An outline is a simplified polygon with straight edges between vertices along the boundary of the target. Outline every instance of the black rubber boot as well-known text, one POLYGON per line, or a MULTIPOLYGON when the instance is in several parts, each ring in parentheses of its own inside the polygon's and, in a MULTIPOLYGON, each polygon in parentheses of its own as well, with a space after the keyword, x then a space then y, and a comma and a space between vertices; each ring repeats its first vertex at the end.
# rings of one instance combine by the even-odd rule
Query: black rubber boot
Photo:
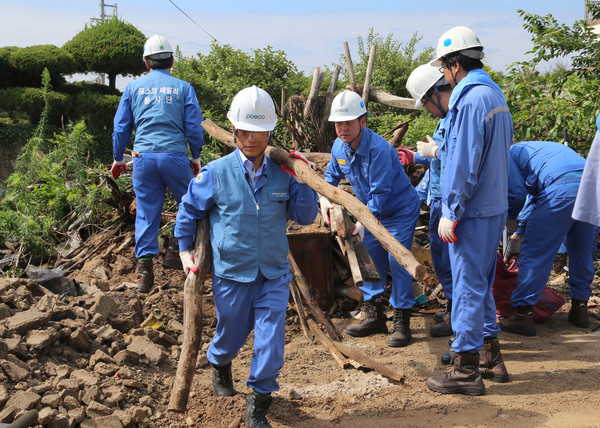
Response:
POLYGON ((246 427, 251 428, 272 428, 266 417, 266 414, 272 402, 272 397, 269 395, 257 395, 251 392, 247 397, 246 422, 246 427))
POLYGON ((533 308, 532 304, 527 306, 517 306, 513 315, 508 318, 502 318, 499 323, 499 326, 502 331, 513 333, 526 336, 535 336, 536 334, 532 313, 533 308))
POLYGON ((168 248, 165 254, 163 262, 163 266, 167 268, 180 270, 184 269, 179 255, 179 248, 178 239, 174 237, 171 237, 168 248))
POLYGON ((380 300, 364 301, 362 310, 365 312, 365 319, 359 324, 348 326, 345 330, 346 334, 353 337, 364 337, 378 333, 388 333, 386 322, 387 320, 383 312, 383 308, 380 300))
POLYGON ((410 327, 411 309, 394 309, 394 330, 388 339, 388 346, 393 347, 403 347, 408 345, 412 337, 410 327))
POLYGON ((479 371, 479 354, 471 354, 461 352, 454 355, 454 368, 443 376, 431 377, 426 381, 426 385, 430 390, 445 394, 485 395, 485 386, 479 371))
POLYGON ((138 260, 137 265, 138 270, 137 279, 138 287, 138 291, 144 293, 148 293, 151 289, 154 283, 153 262, 151 257, 150 259, 138 260))
POLYGON ((232 364, 231 362, 223 366, 218 366, 211 363, 213 370, 212 378, 213 382, 213 387, 214 391, 217 396, 232 396, 236 394, 236 392, 234 389, 232 378, 232 364))

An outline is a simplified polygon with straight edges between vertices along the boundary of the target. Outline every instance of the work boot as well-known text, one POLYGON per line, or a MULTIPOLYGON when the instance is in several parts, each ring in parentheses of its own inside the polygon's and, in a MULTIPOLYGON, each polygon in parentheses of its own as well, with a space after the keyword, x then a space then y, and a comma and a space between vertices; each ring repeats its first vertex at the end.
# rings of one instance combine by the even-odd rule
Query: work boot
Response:
POLYGON ((227 365, 219 366, 211 363, 213 370, 212 377, 214 393, 218 396, 232 396, 236 394, 236 392, 234 389, 232 378, 232 369, 231 371, 232 364, 230 361, 227 365))
POLYGON ((272 402, 272 397, 269 395, 257 395, 254 393, 247 394, 246 424, 246 427, 251 428, 272 428, 266 417, 266 414, 272 402))
POLYGON ((137 278, 138 286, 138 291, 144 293, 148 293, 152 287, 154 283, 153 262, 152 258, 148 258, 150 259, 138 260, 137 264, 138 270, 137 278))
POLYGON ((183 266, 179 254, 179 248, 178 239, 174 237, 171 237, 170 242, 165 255, 163 262, 163 266, 167 268, 182 270, 183 266))
POLYGON ((451 310, 452 300, 448 300, 445 308, 443 311, 439 311, 434 313, 433 318, 436 323, 438 323, 442 321, 446 312, 450 312, 451 310))
POLYGON ((353 337, 363 337, 378 333, 388 333, 386 322, 387 320, 383 312, 381 301, 377 300, 375 302, 371 301, 367 301, 363 302, 363 310, 365 313, 365 317, 361 323, 359 324, 348 326, 345 330, 346 334, 353 337))
POLYGON ((393 325, 394 329, 393 332, 388 339, 388 346, 393 347, 403 347, 408 345, 412 337, 410 329, 410 325, 411 309, 394 309, 393 325))
POLYGON ((578 327, 583 328, 588 328, 590 325, 587 308, 587 301, 578 300, 572 299, 571 304, 571 308, 568 314, 568 321, 578 327))
POLYGON ((501 355, 499 343, 497 338, 484 339, 484 343, 480 351, 479 372, 484 379, 488 379, 494 382, 504 383, 509 381, 509 375, 505 366, 502 355, 501 355))
POLYGON ((441 361, 442 365, 450 365, 455 354, 455 352, 451 346, 448 350, 443 353, 441 357, 441 361))
POLYGON ((485 395, 485 386, 479 371, 479 355, 461 352, 454 355, 454 365, 452 369, 443 376, 434 377, 430 377, 426 382, 427 387, 433 391, 445 394, 485 395))
POLYGON ((513 333, 526 336, 535 336, 536 334, 532 313, 533 306, 530 305, 526 306, 519 306, 515 308, 515 312, 511 317, 500 319, 499 326, 502 331, 513 333))
POLYGON ((430 335, 433 337, 439 337, 452 336, 453 332, 451 324, 451 311, 446 311, 441 321, 434 325, 430 329, 430 335))

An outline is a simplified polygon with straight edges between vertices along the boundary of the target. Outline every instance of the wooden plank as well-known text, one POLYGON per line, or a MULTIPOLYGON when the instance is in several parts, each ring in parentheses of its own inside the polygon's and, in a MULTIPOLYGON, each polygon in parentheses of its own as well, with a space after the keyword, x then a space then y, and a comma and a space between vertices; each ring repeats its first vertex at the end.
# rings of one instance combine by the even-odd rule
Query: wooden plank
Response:
POLYGON ((321 331, 313 320, 308 319, 308 325, 311 331, 317 339, 333 357, 335 361, 339 364, 341 368, 347 368, 352 366, 349 360, 343 355, 340 352, 334 345, 332 341, 321 331))

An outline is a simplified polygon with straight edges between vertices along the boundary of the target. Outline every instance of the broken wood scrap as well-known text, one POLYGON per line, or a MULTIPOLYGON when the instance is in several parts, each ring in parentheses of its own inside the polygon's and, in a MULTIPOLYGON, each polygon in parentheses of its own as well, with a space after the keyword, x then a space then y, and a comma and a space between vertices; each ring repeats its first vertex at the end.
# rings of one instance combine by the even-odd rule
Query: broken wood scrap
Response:
POLYGON ((362 99, 365 106, 367 106, 370 98, 370 93, 371 83, 374 66, 375 57, 376 49, 376 44, 372 44, 370 50, 369 59, 368 61, 362 95, 362 99))
POLYGON ((344 48, 345 56, 350 83, 350 90, 356 92, 356 83, 354 69, 353 64, 350 53, 348 42, 344 42, 343 44, 344 48))
MULTIPOLYGON (((412 98, 408 98, 400 97, 390 94, 377 87, 372 86, 369 91, 369 100, 381 104, 393 107, 401 108, 409 110, 417 110, 414 108, 415 102, 412 98)), ((360 93, 363 89, 362 85, 357 85, 356 91, 360 93)), ((351 89, 351 85, 347 85, 345 89, 351 89)))
POLYGON ((197 221, 196 238, 194 253, 195 264, 198 269, 197 273, 190 272, 187 276, 184 285, 184 324, 182 348, 178 365, 171 392, 168 410, 180 412, 185 411, 196 365, 199 350, 201 342, 202 328, 202 292, 203 284, 208 273, 212 262, 212 254, 209 231, 208 216, 201 220, 197 221))
POLYGON ((295 278, 290 282, 290 292, 292 296, 294 303, 294 308, 299 317, 299 321, 301 329, 304 335, 311 343, 313 339, 308 331, 309 327, 307 323, 306 315, 304 311, 304 308, 299 289, 297 284, 295 278))
POLYGON ((326 336, 316 324, 312 319, 307 319, 310 330, 323 346, 331 355, 341 368, 345 369, 351 367, 352 365, 349 360, 349 359, 342 355, 334 345, 329 337, 326 336))

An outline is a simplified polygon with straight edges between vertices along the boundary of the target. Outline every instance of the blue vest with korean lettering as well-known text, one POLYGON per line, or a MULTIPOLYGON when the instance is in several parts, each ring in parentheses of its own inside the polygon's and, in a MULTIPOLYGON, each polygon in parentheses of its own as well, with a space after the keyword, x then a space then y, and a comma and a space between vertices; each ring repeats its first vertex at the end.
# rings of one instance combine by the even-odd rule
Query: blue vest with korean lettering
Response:
POLYGON ((262 190, 257 203, 234 152, 220 159, 210 163, 214 174, 215 203, 209 214, 210 234, 213 256, 214 275, 239 282, 251 282, 257 277, 259 269, 266 278, 273 279, 289 272, 288 252, 289 246, 286 234, 287 212, 287 202, 289 198, 289 186, 290 176, 280 168, 277 164, 267 157, 267 181, 262 190))

